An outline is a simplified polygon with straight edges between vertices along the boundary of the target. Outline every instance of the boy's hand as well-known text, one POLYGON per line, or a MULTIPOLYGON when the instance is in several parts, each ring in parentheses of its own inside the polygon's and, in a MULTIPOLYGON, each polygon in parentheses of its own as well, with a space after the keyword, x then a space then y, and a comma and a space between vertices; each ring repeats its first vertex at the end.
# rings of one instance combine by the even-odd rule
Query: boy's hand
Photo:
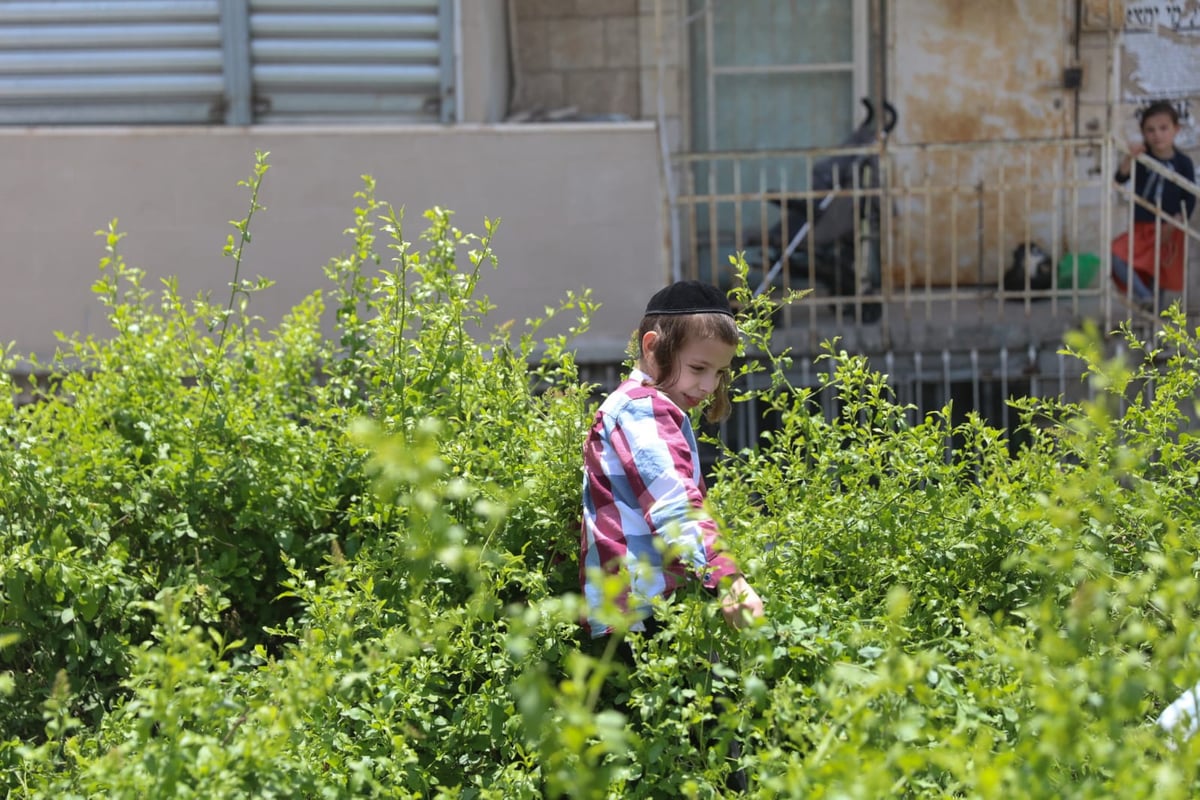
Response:
POLYGON ((721 608, 727 623, 736 628, 746 627, 754 619, 761 618, 764 614, 763 602, 752 587, 748 583, 744 576, 739 575, 733 580, 721 601, 721 608))
POLYGON ((1130 175, 1133 161, 1140 155, 1147 151, 1144 142, 1139 142, 1127 144, 1129 152, 1123 156, 1118 166, 1117 172, 1123 175, 1130 175))

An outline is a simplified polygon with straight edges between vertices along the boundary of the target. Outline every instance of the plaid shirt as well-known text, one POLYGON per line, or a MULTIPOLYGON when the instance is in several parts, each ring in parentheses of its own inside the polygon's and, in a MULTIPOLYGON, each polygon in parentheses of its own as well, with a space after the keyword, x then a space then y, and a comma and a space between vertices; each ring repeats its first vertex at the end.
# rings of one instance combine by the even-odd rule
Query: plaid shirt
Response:
POLYGON ((736 563, 716 547, 718 532, 715 522, 702 511, 705 491, 696 439, 688 416, 636 369, 600 406, 584 447, 584 483, 580 570, 581 587, 589 608, 587 626, 594 637, 610 633, 610 627, 596 617, 604 598, 598 575, 629 574, 630 585, 618 602, 627 609, 632 601, 643 618, 650 613, 650 598, 671 594, 691 572, 709 588, 715 588, 722 578, 739 573, 736 563), (663 545, 670 545, 680 557, 663 564, 663 545))

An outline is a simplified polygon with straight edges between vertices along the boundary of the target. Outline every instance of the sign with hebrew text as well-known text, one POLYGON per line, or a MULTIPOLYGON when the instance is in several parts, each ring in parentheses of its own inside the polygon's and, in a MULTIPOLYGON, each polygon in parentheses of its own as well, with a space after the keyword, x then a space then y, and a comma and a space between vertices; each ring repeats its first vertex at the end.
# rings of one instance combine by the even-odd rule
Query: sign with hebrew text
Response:
POLYGON ((1200 130, 1194 117, 1200 98, 1200 0, 1183 2, 1147 1, 1125 3, 1121 50, 1121 100, 1128 105, 1144 106, 1155 100, 1170 100, 1179 110, 1183 128, 1177 141, 1181 147, 1188 148, 1200 145, 1200 130))

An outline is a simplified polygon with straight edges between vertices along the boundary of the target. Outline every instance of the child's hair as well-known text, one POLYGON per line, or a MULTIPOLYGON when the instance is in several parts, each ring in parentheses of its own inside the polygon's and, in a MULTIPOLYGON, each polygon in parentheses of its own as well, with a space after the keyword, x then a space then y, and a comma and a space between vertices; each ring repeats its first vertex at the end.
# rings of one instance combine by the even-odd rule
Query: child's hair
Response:
POLYGON ((1147 119, 1160 114, 1168 116, 1174 125, 1178 126, 1180 123, 1180 119, 1178 111, 1174 105, 1166 100, 1157 100, 1152 102, 1138 113, 1137 117, 1138 119, 1139 128, 1143 127, 1147 119))
MULTIPOLYGON (((676 354, 689 341, 697 339, 717 339, 728 345, 735 346, 739 343, 739 335, 734 317, 721 313, 696 313, 692 314, 650 314, 643 318, 637 334, 638 358, 642 357, 640 343, 647 332, 654 331, 659 335, 654 348, 655 363, 661 373, 656 376, 656 386, 667 387, 675 381, 678 368, 676 354)), ((723 371, 705 412, 705 418, 710 422, 718 422, 728 417, 731 407, 729 398, 730 376, 728 371, 723 371)))

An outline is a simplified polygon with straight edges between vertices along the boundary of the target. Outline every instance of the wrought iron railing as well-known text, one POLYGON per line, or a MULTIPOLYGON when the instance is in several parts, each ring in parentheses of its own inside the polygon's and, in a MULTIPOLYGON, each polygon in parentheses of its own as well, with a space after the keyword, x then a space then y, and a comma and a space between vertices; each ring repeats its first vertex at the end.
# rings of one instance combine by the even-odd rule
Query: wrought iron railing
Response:
MULTIPOLYGON (((831 336, 847 337, 862 350, 911 350, 945 345, 947 336, 960 348, 1026 346, 1056 338, 1088 317, 1110 330, 1127 317, 1150 331, 1160 323, 1157 306, 1140 315, 1112 289, 1110 243, 1131 216, 1135 197, 1112 182, 1121 146, 1113 137, 1102 137, 901 145, 885 142, 866 147, 678 154, 672 161, 678 189, 671 209, 680 237, 674 258, 682 275, 729 285, 735 275, 729 257, 744 253, 753 285, 764 292, 809 287, 812 293, 779 313, 781 327, 801 349, 811 351, 831 336)), ((1184 230, 1191 257, 1199 231, 1164 216, 1163 226, 1184 230)), ((1163 177, 1196 192, 1195 186, 1171 172, 1163 177)), ((1152 162, 1145 167, 1168 173, 1152 162)), ((1188 307, 1186 288, 1179 299, 1188 307)))

